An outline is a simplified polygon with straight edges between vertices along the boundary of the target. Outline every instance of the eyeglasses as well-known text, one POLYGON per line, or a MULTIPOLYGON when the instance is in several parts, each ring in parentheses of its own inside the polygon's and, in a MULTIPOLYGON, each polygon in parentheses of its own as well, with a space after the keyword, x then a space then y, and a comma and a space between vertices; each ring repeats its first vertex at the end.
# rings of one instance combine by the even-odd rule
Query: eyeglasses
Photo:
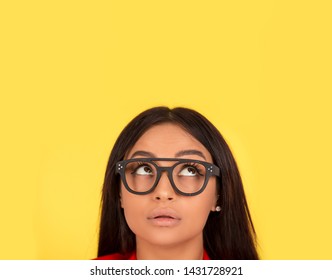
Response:
POLYGON ((149 194, 155 189, 161 177, 163 171, 167 172, 170 183, 173 188, 178 194, 186 196, 194 196, 203 192, 211 176, 220 176, 220 169, 214 164, 198 160, 189 159, 167 158, 133 158, 135 159, 124 160, 117 163, 116 172, 120 174, 123 183, 126 189, 133 194, 142 195, 149 194), (167 167, 158 166, 155 162, 161 162, 166 161, 175 162, 174 165, 167 167))

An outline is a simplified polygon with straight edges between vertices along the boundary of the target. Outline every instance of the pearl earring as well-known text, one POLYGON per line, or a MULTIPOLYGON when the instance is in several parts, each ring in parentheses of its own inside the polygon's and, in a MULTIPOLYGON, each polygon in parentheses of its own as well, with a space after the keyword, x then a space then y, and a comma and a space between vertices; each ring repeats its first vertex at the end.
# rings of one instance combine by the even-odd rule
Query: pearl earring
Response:
POLYGON ((214 209, 218 212, 222 211, 221 210, 221 207, 220 206, 216 206, 216 209, 214 209))

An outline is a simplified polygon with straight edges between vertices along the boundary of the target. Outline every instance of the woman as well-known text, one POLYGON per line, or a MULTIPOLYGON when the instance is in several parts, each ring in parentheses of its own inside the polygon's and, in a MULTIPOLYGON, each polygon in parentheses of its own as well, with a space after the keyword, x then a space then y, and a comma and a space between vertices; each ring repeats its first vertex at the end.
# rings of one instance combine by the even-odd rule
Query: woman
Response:
POLYGON ((98 259, 258 259, 255 231, 250 215, 237 165, 227 144, 217 129, 203 116, 194 110, 183 108, 154 107, 141 113, 128 124, 117 139, 108 162, 103 189, 98 255, 98 259))

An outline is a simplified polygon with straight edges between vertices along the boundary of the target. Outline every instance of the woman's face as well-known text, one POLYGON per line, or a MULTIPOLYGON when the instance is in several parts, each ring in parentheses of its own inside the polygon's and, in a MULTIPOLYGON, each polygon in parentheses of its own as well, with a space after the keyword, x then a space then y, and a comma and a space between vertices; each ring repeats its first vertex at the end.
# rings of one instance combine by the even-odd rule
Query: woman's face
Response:
MULTIPOLYGON (((124 210, 126 220, 131 230, 135 233, 137 244, 140 242, 160 246, 174 246, 186 243, 191 244, 191 242, 202 242, 203 238, 202 232, 210 211, 215 211, 217 198, 216 181, 215 175, 211 177, 204 191, 198 195, 194 196, 183 196, 176 193, 172 187, 166 172, 163 172, 159 182, 153 192, 145 195, 138 195, 128 192, 121 181, 121 205, 124 210)), ((212 163, 212 157, 205 147, 197 140, 187 132, 177 125, 167 123, 152 127, 143 134, 126 156, 126 159, 137 158, 181 158, 199 160, 212 163)), ((175 162, 159 161, 156 165, 163 166, 172 166, 175 162)))

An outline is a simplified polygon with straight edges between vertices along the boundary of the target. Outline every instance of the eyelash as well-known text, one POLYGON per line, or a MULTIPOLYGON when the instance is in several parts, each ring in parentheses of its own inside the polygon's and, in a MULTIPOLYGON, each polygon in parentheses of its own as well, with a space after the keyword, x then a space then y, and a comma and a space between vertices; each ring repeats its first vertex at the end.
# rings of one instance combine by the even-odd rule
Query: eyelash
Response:
POLYGON ((184 164, 184 168, 188 167, 192 167, 196 169, 195 170, 199 173, 198 174, 202 175, 202 171, 199 167, 198 169, 198 164, 194 162, 192 163, 188 163, 184 164))
MULTIPOLYGON (((194 162, 188 162, 183 165, 183 168, 189 167, 193 167, 198 173, 200 175, 202 175, 202 171, 201 168, 198 168, 198 164, 194 162)), ((141 166, 146 166, 150 168, 151 168, 149 164, 145 162, 137 162, 137 166, 134 168, 132 168, 131 173, 132 174, 136 172, 138 168, 143 167, 141 166)))
POLYGON ((137 162, 137 166, 134 167, 136 168, 132 168, 131 173, 132 174, 134 174, 139 168, 143 166, 147 166, 147 167, 151 168, 149 165, 149 164, 141 162, 137 162))

